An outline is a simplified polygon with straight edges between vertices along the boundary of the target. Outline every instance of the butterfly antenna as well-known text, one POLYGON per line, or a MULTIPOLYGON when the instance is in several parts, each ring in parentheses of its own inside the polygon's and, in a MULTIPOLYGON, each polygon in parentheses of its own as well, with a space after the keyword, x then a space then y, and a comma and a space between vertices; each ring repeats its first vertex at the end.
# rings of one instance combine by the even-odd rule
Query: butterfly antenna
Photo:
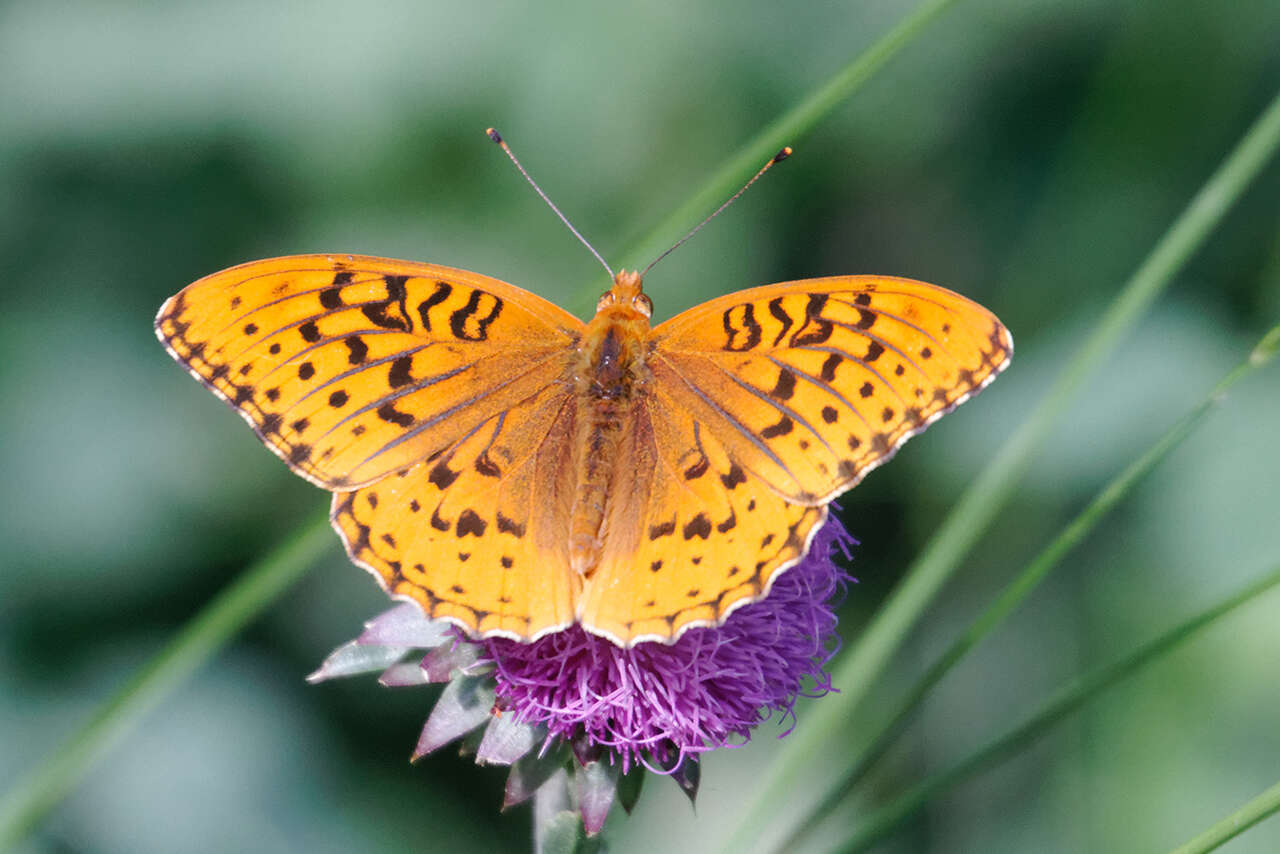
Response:
POLYGON ((774 165, 789 157, 793 152, 792 147, 784 147, 775 155, 738 191, 672 246, 660 255, 641 272, 640 276, 642 280, 650 269, 690 239, 702 228, 723 211, 736 200, 774 165))
POLYGON ((569 229, 607 270, 611 278, 616 278, 614 272, 600 254, 573 225, 537 184, 521 164, 499 132, 493 128, 488 128, 485 133, 492 141, 498 144, 537 193, 569 229))

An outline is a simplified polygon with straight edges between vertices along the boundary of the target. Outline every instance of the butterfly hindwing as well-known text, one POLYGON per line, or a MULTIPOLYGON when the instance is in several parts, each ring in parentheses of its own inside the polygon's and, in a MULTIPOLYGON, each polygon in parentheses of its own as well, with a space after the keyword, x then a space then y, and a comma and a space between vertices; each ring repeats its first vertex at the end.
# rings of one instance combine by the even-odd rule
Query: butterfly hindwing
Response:
POLYGON ((164 304, 156 320, 157 333, 172 355, 249 421, 262 440, 298 473, 330 490, 356 487, 405 468, 452 443, 497 413, 508 409, 560 378, 583 323, 544 299, 494 279, 451 268, 365 256, 313 255, 271 259, 230 268, 194 283, 164 304))
POLYGON ((826 508, 790 503, 733 458, 714 432, 676 404, 659 386, 633 410, 631 425, 613 480, 610 513, 605 522, 600 563, 584 591, 578 618, 588 630, 628 645, 647 640, 671 642, 691 627, 719 625, 734 609, 764 597, 776 576, 805 555, 813 531, 826 517, 826 508))
POLYGON ((448 620, 478 634, 528 639, 572 624, 581 579, 568 569, 568 519, 573 483, 572 449, 576 400, 562 387, 552 384, 530 399, 491 417, 439 455, 359 490, 335 493, 331 517, 353 560, 373 573, 392 596, 417 602, 429 617, 448 620))
POLYGON ((706 430, 721 438, 729 454, 788 500, 808 505, 825 504, 889 458, 904 441, 987 385, 1009 362, 1013 343, 1005 327, 986 309, 948 290, 912 280, 861 276, 805 280, 766 286, 721 297, 688 310, 653 329, 650 365, 660 393, 669 397, 673 407, 691 412, 706 430))

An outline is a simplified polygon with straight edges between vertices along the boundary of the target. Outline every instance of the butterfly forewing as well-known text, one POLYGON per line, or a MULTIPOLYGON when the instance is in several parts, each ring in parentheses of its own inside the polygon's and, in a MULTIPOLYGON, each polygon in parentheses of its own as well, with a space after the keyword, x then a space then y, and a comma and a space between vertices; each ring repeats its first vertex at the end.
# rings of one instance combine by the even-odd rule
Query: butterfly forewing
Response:
POLYGON ((335 493, 331 517, 352 558, 379 578, 390 594, 419 603, 428 615, 449 620, 477 633, 527 639, 572 624, 581 578, 569 570, 567 528, 573 484, 574 398, 560 385, 550 385, 529 400, 496 414, 434 458, 357 491, 335 493))
POLYGON ((569 352, 584 328, 579 320, 538 296, 493 279, 446 267, 370 257, 314 255, 272 259, 231 268, 194 283, 164 304, 156 321, 157 333, 172 355, 249 421, 263 441, 304 477, 331 490, 359 486, 404 469, 455 442, 482 423, 562 379, 569 352))
POLYGON ((825 504, 890 456, 908 438, 985 386, 1008 362, 1013 346, 1008 332, 992 314, 974 302, 942 288, 911 280, 877 277, 837 277, 768 285, 719 298, 690 309, 652 330, 655 393, 671 400, 670 407, 686 410, 723 442, 728 455, 791 502, 825 504))

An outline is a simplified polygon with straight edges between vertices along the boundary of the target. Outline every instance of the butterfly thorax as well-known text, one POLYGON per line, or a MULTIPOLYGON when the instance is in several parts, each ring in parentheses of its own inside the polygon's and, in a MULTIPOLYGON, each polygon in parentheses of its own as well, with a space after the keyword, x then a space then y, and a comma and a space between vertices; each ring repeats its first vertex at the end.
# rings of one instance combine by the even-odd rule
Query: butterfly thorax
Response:
POLYGON ((572 569, 588 578, 598 563, 607 501, 615 469, 619 462, 619 447, 628 427, 635 401, 651 378, 646 362, 650 304, 641 291, 639 275, 624 271, 617 276, 614 287, 601 297, 596 315, 586 328, 575 354, 573 378, 577 399, 576 484, 570 530, 570 548, 572 569))

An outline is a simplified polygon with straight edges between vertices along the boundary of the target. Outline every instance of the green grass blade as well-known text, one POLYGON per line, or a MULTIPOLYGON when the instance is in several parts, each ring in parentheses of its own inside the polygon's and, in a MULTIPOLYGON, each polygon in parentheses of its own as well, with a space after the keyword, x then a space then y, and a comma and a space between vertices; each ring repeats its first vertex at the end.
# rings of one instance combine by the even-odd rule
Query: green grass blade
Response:
MULTIPOLYGON (((797 143, 838 105, 849 98, 955 0, 928 0, 793 108, 778 118, 732 156, 685 202, 635 242, 623 255, 623 268, 642 268, 738 189, 744 181, 785 145, 797 143)), ((599 289, 597 281, 591 287, 593 292, 599 289)))
MULTIPOLYGON (((1201 423, 1223 401, 1231 387, 1263 366, 1275 355, 1276 342, 1280 340, 1280 326, 1276 326, 1262 338, 1246 359, 1230 371, 1195 408, 1181 418, 1146 451, 1105 486, 1083 510, 1011 581, 994 601, 949 646, 906 693, 898 708, 874 733, 855 763, 842 773, 842 777, 823 799, 798 816, 802 827, 836 807, 894 742, 928 693, 958 661, 991 632, 1029 595, 1070 550, 1074 548, 1121 500, 1201 423)), ((787 847, 792 849, 805 835, 803 830, 793 836, 787 847)))
POLYGON ((208 660, 305 572, 317 559, 335 544, 327 517, 308 524, 243 573, 182 628, 177 635, 124 686, 82 728, 25 778, 8 790, 0 804, 0 851, 19 840, 82 779, 98 760, 140 722, 143 716, 208 660))
POLYGON ((1170 854, 1202 854, 1215 850, 1231 839, 1280 810, 1280 782, 1278 782, 1192 839, 1172 850, 1170 854))
POLYGON ((786 793, 812 772, 815 760, 841 741, 839 733, 853 718, 859 704, 903 642, 914 624, 1009 498, 1035 450, 1040 447, 1085 380, 1107 358, 1188 259, 1195 252, 1280 146, 1280 98, 1278 94, 1163 236, 1095 325, 1092 334, 1073 356, 1042 401, 965 492, 864 631, 834 668, 833 681, 842 694, 810 706, 779 760, 765 774, 742 813, 742 819, 725 851, 737 851, 767 836, 790 833, 794 826, 790 818, 780 822, 770 806, 783 801, 786 793))
MULTIPOLYGON (((1007 759, 1099 694, 1167 654, 1221 617, 1280 584, 1280 565, 1267 574, 1116 661, 1093 670, 1067 685, 1023 723, 989 743, 949 769, 921 782, 885 806, 867 815, 856 816, 857 832, 845 840, 838 850, 849 852, 864 851, 881 841, 906 819, 938 795, 979 773, 1007 759)), ((841 820, 851 820, 846 814, 841 820)))

